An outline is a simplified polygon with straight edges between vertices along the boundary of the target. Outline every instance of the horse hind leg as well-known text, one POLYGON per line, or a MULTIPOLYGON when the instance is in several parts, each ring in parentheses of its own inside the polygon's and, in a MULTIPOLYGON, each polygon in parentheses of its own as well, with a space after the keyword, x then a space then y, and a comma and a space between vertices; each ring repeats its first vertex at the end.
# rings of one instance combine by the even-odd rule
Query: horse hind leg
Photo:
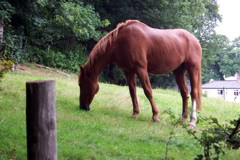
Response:
POLYGON ((136 74, 131 72, 124 72, 126 76, 129 87, 129 91, 131 96, 133 107, 133 112, 131 117, 134 118, 136 118, 139 113, 140 113, 140 109, 138 103, 136 93, 136 74))
POLYGON ((188 89, 186 83, 185 77, 186 69, 182 67, 180 68, 179 68, 173 72, 176 80, 176 82, 179 88, 181 94, 182 100, 182 117, 180 121, 181 125, 182 123, 183 125, 188 117, 188 89))
POLYGON ((192 108, 192 113, 191 115, 189 127, 192 128, 196 127, 197 117, 197 110, 200 111, 201 111, 201 71, 200 67, 196 67, 194 68, 193 68, 188 71, 191 84, 191 90, 192 108))
POLYGON ((159 122, 158 116, 159 114, 159 110, 153 99, 152 93, 152 89, 148 74, 147 69, 143 68, 141 68, 137 70, 137 74, 139 78, 141 83, 144 90, 144 92, 146 96, 150 102, 152 109, 153 114, 152 119, 153 122, 159 122))

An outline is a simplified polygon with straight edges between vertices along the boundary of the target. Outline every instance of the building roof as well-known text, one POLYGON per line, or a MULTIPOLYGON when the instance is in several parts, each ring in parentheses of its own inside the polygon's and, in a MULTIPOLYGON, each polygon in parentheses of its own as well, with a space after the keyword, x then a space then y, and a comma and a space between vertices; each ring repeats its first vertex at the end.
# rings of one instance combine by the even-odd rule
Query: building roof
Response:
POLYGON ((202 85, 202 89, 224 89, 222 88, 227 89, 240 89, 240 82, 236 80, 229 80, 225 81, 213 81, 202 85))
POLYGON ((236 80, 240 81, 240 72, 237 72, 234 76, 226 77, 224 75, 224 80, 236 80))

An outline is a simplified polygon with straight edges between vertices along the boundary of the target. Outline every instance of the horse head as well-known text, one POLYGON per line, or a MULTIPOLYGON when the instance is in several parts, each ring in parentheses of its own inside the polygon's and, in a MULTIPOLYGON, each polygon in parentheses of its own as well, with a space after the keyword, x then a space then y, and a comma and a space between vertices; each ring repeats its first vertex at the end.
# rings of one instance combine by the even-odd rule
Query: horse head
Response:
POLYGON ((90 109, 90 105, 96 93, 98 92, 99 88, 98 82, 96 78, 94 78, 88 74, 86 72, 82 66, 81 68, 81 73, 79 77, 80 96, 80 109, 83 110, 89 111, 90 109))

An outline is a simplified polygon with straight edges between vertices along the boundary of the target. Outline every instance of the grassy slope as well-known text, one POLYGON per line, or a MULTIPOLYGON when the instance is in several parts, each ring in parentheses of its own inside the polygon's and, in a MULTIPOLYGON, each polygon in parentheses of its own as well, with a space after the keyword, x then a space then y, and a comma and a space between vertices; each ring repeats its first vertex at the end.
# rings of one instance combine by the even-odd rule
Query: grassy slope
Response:
MULTIPOLYGON (((79 89, 77 85, 77 77, 69 78, 48 75, 42 76, 33 75, 26 72, 9 73, 0 85, 0 159, 8 159, 16 157, 18 159, 26 159, 25 106, 25 82, 28 81, 43 79, 54 79, 57 83, 57 124, 58 146, 58 155, 59 159, 157 159, 164 158, 166 149, 166 144, 169 138, 169 134, 173 128, 170 117, 165 114, 160 115, 161 122, 156 124, 150 122, 151 116, 151 109, 148 101, 145 97, 142 89, 138 88, 138 97, 141 108, 141 113, 135 121, 130 118, 132 110, 131 100, 128 92, 128 88, 107 84, 100 84, 100 91, 96 96, 92 105, 92 110, 88 112, 79 111, 78 104, 79 89)), ((178 159, 193 159, 196 154, 202 153, 202 148, 186 132, 180 125, 175 130, 175 135, 169 145, 169 156, 178 159)), ((219 100, 203 98, 203 111, 200 115, 218 117, 221 123, 238 117, 240 110, 239 104, 230 103, 219 100)), ((165 110, 169 108, 179 117, 181 113, 181 99, 179 93, 167 90, 158 89, 153 91, 156 103, 159 105, 160 110, 165 110)), ((240 155, 240 151, 231 151, 223 158, 232 159, 237 159, 240 155)), ((202 122, 198 126, 197 130, 206 125, 202 122)))

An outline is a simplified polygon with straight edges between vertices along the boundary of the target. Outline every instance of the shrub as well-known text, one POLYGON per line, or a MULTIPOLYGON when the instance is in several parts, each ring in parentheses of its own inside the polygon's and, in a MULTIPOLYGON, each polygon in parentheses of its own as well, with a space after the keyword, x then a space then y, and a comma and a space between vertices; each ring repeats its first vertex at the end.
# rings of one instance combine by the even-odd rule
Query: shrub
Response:
POLYGON ((7 54, 5 53, 7 52, 5 48, 7 46, 5 45, 4 44, 0 50, 0 81, 3 79, 5 74, 13 68, 14 64, 9 58, 7 54))
POLYGON ((238 120, 233 120, 228 123, 224 124, 220 124, 217 118, 213 117, 199 117, 199 121, 203 121, 207 124, 207 128, 202 130, 201 134, 199 136, 196 131, 192 130, 187 130, 188 133, 194 137, 203 148, 203 154, 199 154, 196 159, 202 160, 203 158, 208 159, 219 159, 221 155, 225 155, 225 151, 232 149, 238 149, 240 146, 240 116, 238 120))
POLYGON ((77 73, 79 70, 80 65, 82 65, 86 62, 87 56, 85 53, 85 49, 81 48, 83 47, 78 47, 77 49, 69 51, 62 51, 62 52, 54 50, 46 50, 48 49, 43 50, 38 48, 29 48, 27 54, 28 54, 28 58, 27 60, 28 62, 32 62, 48 66, 49 67, 56 68, 68 71, 73 73, 77 73))
MULTIPOLYGON (((205 123, 206 127, 200 130, 193 130, 188 128, 187 126, 183 125, 183 127, 189 135, 193 136, 193 137, 203 149, 203 153, 198 155, 196 155, 195 160, 201 160, 205 159, 210 160, 216 160, 221 158, 219 157, 225 155, 225 152, 232 149, 239 149, 240 147, 240 116, 236 119, 224 124, 220 124, 217 118, 213 117, 208 117, 200 116, 198 120, 198 122, 200 122, 205 123)), ((176 128, 179 122, 179 121, 172 111, 170 109, 168 110, 164 110, 163 109, 162 114, 166 114, 170 116, 172 121, 172 128, 166 146, 165 158, 163 158, 164 160, 171 159, 168 152, 170 147, 169 144, 172 139, 175 135, 174 129, 176 128)))

